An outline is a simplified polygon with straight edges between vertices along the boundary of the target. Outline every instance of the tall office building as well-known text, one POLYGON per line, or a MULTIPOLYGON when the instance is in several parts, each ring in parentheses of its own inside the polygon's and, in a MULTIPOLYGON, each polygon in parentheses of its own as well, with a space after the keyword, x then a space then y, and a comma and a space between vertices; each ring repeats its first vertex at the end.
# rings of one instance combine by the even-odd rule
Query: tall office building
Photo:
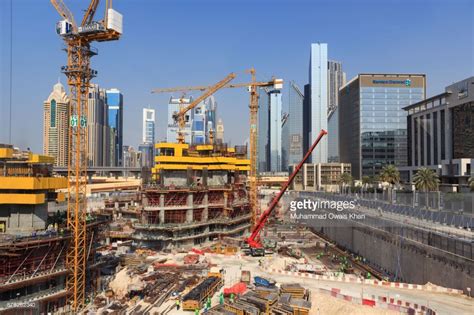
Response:
POLYGON ((155 142, 155 109, 143 108, 142 134, 142 143, 147 144, 154 144, 155 142))
MULTIPOLYGON (((176 142, 178 134, 178 125, 173 116, 178 113, 181 107, 185 107, 192 102, 192 97, 188 98, 175 98, 171 97, 169 101, 168 107, 167 118, 167 131, 166 142, 176 142)), ((182 131, 184 134, 186 144, 187 143, 191 143, 191 125, 192 121, 190 112, 185 114, 185 118, 186 124, 182 131)))
POLYGON ((110 161, 109 161, 108 165, 113 166, 120 166, 124 163, 122 159, 123 153, 123 96, 121 92, 117 89, 107 89, 106 92, 106 97, 108 116, 108 126, 110 130, 110 134, 109 143, 110 143, 109 150, 110 161))
POLYGON ((290 125, 289 120, 289 114, 287 113, 283 113, 282 115, 281 126, 281 171, 285 171, 284 172, 288 171, 289 163, 288 165, 289 157, 289 150, 290 146, 289 129, 290 125))
POLYGON ((337 106, 329 115, 328 120, 328 136, 327 134, 328 140, 328 162, 332 163, 335 162, 339 162, 339 110, 337 106))
POLYGON ((43 154, 54 157, 56 166, 67 166, 68 161, 69 139, 68 135, 69 121, 69 99, 62 84, 59 82, 53 86, 53 90, 47 99, 44 103, 43 108, 43 154))
POLYGON ((281 163, 282 145, 282 96, 279 90, 264 89, 261 90, 259 101, 259 115, 258 120, 259 124, 258 131, 259 138, 258 149, 258 172, 277 172, 281 171, 282 161, 281 163))
POLYGON ((299 163, 303 156, 304 127, 304 122, 303 124, 304 117, 303 113, 304 99, 304 95, 296 84, 292 80, 289 85, 288 98, 289 103, 288 105, 289 115, 286 122, 288 129, 289 136, 288 143, 288 165, 299 163))
POLYGON ((204 144, 206 141, 206 131, 208 127, 207 124, 207 108, 206 103, 202 102, 191 110, 191 119, 192 123, 191 132, 191 144, 204 144))
POLYGON ((409 105, 419 102, 425 98, 426 78, 424 74, 359 74, 339 90, 339 149, 340 161, 344 163, 351 163, 353 178, 360 179, 364 176, 376 176, 385 165, 393 164, 398 167, 407 166, 407 115, 403 108, 409 105))
POLYGON ((214 132, 214 138, 215 136, 216 130, 217 128, 216 123, 217 103, 214 96, 212 94, 211 96, 204 100, 203 102, 205 105, 206 112, 205 117, 206 121, 206 127, 205 134, 206 138, 205 142, 210 144, 209 134, 210 136, 211 130, 213 134, 214 132))
POLYGON ((220 144, 224 143, 224 124, 221 118, 219 118, 216 125, 216 130, 215 137, 216 143, 220 144))
POLYGON ((140 166, 143 167, 152 168, 154 165, 154 144, 150 143, 143 143, 139 145, 138 150, 140 154, 140 166))
POLYGON ((111 137, 110 128, 108 124, 108 112, 105 89, 100 88, 98 84, 90 84, 88 96, 88 117, 87 121, 88 127, 88 154, 89 166, 110 166, 110 145, 111 137))
POLYGON ((474 175, 474 76, 449 85, 445 88, 445 92, 405 107, 404 109, 408 114, 407 120, 408 134, 408 166, 400 169, 404 180, 411 181, 413 176, 420 167, 425 167, 435 170, 440 177, 443 187, 449 187, 449 191, 457 190, 461 191, 463 185, 467 191, 467 181, 469 177, 474 175))
POLYGON ((346 75, 342 69, 342 63, 338 61, 329 60, 328 63, 328 116, 334 111, 335 111, 338 105, 338 94, 339 90, 346 82, 346 75))
MULTIPOLYGON (((309 78, 311 101, 311 129, 309 145, 311 145, 316 139, 322 129, 327 130, 328 98, 328 47, 326 43, 311 43, 310 65, 309 78)), ((324 137, 319 144, 317 149, 312 152, 312 163, 326 163, 328 159, 328 154, 327 149, 328 145, 328 141, 327 137, 324 137)))

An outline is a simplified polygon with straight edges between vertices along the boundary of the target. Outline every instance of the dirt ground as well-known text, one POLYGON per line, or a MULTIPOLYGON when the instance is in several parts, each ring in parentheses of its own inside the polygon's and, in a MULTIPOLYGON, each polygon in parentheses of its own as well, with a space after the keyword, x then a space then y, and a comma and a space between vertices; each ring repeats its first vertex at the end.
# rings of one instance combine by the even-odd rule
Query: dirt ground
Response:
POLYGON ((349 314, 354 315, 392 315, 399 314, 398 312, 389 310, 384 310, 379 308, 375 308, 368 306, 358 305, 345 301, 334 298, 327 295, 316 293, 312 293, 311 296, 312 307, 309 313, 311 315, 345 315, 349 314))

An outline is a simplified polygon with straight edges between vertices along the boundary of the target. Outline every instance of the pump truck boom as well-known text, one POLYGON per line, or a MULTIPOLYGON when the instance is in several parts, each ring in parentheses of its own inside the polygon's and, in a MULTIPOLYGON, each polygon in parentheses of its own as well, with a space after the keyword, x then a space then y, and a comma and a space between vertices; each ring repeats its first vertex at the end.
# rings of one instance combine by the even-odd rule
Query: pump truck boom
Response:
POLYGON ((296 167, 292 173, 287 181, 285 182, 280 191, 273 199, 271 203, 259 219, 252 231, 250 237, 245 240, 245 244, 249 247, 251 256, 264 256, 265 251, 263 246, 260 240, 260 232, 264 227, 268 219, 289 186, 293 181, 299 171, 305 162, 319 143, 323 136, 327 134, 327 130, 321 130, 317 138, 312 145, 303 158, 296 167))

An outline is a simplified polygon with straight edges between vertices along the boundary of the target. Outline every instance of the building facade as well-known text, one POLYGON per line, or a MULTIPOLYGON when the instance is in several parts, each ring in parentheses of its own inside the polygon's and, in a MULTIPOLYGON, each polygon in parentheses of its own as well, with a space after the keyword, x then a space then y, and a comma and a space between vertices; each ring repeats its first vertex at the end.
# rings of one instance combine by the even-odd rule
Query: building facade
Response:
POLYGON ((155 110, 153 109, 145 108, 143 109, 142 130, 142 143, 147 144, 154 144, 155 142, 155 110))
POLYGON ((292 81, 291 81, 289 85, 288 100, 288 107, 289 113, 288 120, 287 125, 288 123, 289 135, 288 164, 297 164, 302 159, 303 155, 304 123, 303 125, 304 116, 303 112, 304 102, 304 95, 298 86, 292 81))
POLYGON ((216 133, 215 140, 217 144, 221 144, 225 142, 224 137, 224 130, 225 132, 224 124, 221 118, 219 118, 216 125, 216 133))
POLYGON ((192 123, 191 132, 191 144, 202 144, 206 143, 208 132, 209 128, 207 124, 207 108, 206 103, 202 102, 191 110, 191 119, 192 123))
POLYGON ((53 86, 53 90, 43 105, 43 154, 54 157, 54 164, 57 166, 67 166, 68 162, 69 138, 68 134, 69 122, 69 117, 70 113, 69 108, 69 99, 63 85, 59 82, 53 86))
POLYGON ((435 170, 441 178, 441 186, 450 191, 459 191, 467 188, 468 177, 473 176, 474 148, 474 76, 445 87, 445 92, 403 108, 407 111, 408 141, 408 167, 402 168, 401 172, 405 180, 411 181, 418 168, 425 167, 435 170))
POLYGON ((123 148, 124 152, 123 153, 124 165, 122 166, 127 167, 134 168, 142 166, 141 165, 141 152, 136 150, 134 147, 128 145, 124 145, 123 148))
POLYGON ((121 166, 123 163, 123 96, 121 92, 117 89, 107 89, 106 92, 106 97, 108 116, 108 125, 110 134, 109 143, 109 152, 110 160, 108 165, 113 166, 121 166))
MULTIPOLYGON (((340 178, 343 173, 351 173, 351 164, 347 163, 305 163, 300 171, 296 176, 291 186, 291 189, 299 191, 318 191, 337 192, 340 188, 340 178)), ((290 173, 296 168, 296 164, 290 166, 290 173)))
MULTIPOLYGON (((309 79, 311 100, 310 98, 311 114, 309 144, 310 145, 314 142, 322 129, 327 130, 328 100, 328 45, 325 43, 312 43, 311 49, 309 79)), ((324 136, 317 148, 312 154, 312 163, 327 163, 328 155, 327 149, 328 145, 328 139, 324 136)))
POLYGON ((144 143, 139 145, 138 150, 140 154, 140 165, 141 167, 152 168, 154 164, 154 144, 150 143, 144 143))
POLYGON ((289 114, 287 113, 282 113, 281 130, 282 130, 281 137, 281 171, 285 173, 288 169, 289 163, 288 164, 289 158, 289 149, 290 145, 289 130, 289 114))
POLYGON ((96 84, 91 84, 88 95, 88 117, 87 121, 88 127, 88 161, 89 166, 110 166, 111 158, 111 141, 113 138, 111 135, 111 129, 109 126, 108 112, 109 114, 106 98, 106 90, 101 88, 96 84))
POLYGON ((338 94, 339 90, 346 82, 346 75, 343 71, 342 67, 342 63, 338 61, 329 60, 328 63, 328 116, 335 111, 338 105, 338 94))
POLYGON ((339 162, 339 110, 337 106, 329 115, 328 120, 328 136, 327 134, 328 140, 328 162, 332 163, 333 162, 339 162))
POLYGON ((259 136, 258 149, 258 172, 280 172, 282 165, 282 98, 281 92, 278 90, 272 90, 263 88, 260 93, 259 103, 258 132, 259 136))
POLYGON ((406 112, 402 109, 409 105, 416 103, 425 98, 426 78, 424 74, 359 74, 339 90, 339 148, 340 162, 352 164, 352 174, 355 179, 360 179, 364 176, 376 176, 385 165, 392 164, 398 167, 407 166, 407 137, 406 112))
MULTIPOLYGON (((192 97, 188 98, 175 98, 171 97, 169 101, 168 107, 167 120, 167 131, 166 142, 176 142, 178 134, 178 125, 173 116, 178 113, 181 107, 185 107, 192 102, 192 97)), ((191 122, 192 122, 190 113, 188 112, 185 116, 186 125, 182 131, 184 134, 186 144, 187 143, 191 143, 191 122)))

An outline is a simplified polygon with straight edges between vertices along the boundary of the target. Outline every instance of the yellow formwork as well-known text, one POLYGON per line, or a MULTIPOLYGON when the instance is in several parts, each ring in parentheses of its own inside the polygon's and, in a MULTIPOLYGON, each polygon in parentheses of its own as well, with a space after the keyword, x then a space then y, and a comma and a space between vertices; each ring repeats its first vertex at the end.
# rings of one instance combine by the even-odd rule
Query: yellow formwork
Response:
POLYGON ((67 178, 53 177, 0 177, 0 189, 8 189, 37 190, 51 190, 65 188, 67 187, 67 178))
POLYGON ((1 194, 0 192, 0 204, 11 204, 32 205, 41 204, 45 203, 45 194, 42 193, 38 194, 1 194))

